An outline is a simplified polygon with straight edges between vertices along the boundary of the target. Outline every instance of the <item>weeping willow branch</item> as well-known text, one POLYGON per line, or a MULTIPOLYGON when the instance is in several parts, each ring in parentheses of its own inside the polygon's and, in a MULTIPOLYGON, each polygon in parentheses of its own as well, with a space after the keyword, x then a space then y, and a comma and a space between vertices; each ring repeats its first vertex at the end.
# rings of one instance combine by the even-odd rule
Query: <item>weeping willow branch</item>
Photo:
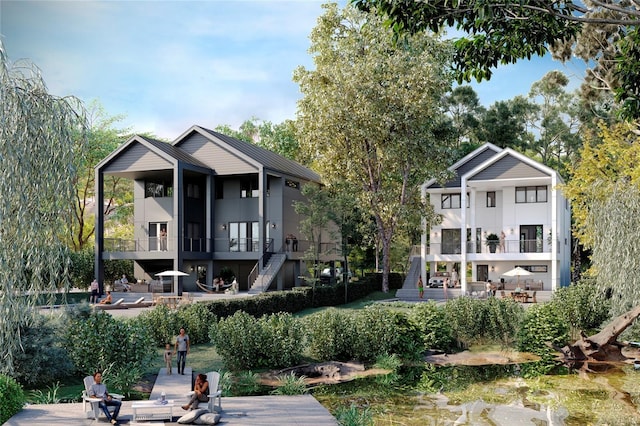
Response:
POLYGON ((618 182, 601 182, 596 185, 605 186, 600 193, 609 195, 604 198, 595 200, 590 207, 587 219, 588 226, 594 231, 592 263, 597 273, 597 282, 602 288, 611 290, 612 296, 612 315, 616 316, 628 311, 634 307, 640 305, 640 245, 637 241, 637 237, 640 233, 640 191, 637 186, 624 179, 618 182))
POLYGON ((0 177, 0 295, 0 372, 11 373, 14 356, 21 348, 20 343, 19 326, 29 322, 29 315, 37 297, 68 286, 68 260, 67 251, 60 237, 64 234, 66 217, 73 206, 74 176, 73 160, 84 139, 86 127, 81 104, 76 98, 59 98, 48 94, 46 86, 37 68, 28 62, 10 64, 0 40, 0 177))

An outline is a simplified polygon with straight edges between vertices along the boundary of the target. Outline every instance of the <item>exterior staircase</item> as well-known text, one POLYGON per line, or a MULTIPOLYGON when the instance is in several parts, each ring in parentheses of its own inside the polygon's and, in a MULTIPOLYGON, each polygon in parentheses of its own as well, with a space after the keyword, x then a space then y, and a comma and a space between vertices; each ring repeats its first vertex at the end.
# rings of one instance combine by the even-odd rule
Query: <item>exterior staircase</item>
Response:
POLYGON ((265 292, 269 288, 279 272, 287 257, 285 253, 273 253, 270 257, 265 266, 261 268, 248 293, 249 294, 257 294, 265 292))
MULTIPOLYGON (((412 256, 410 265, 409 270, 407 274, 402 288, 397 290, 396 297, 401 300, 418 300, 418 293, 417 284, 420 273, 421 259, 419 256, 412 256)), ((423 277, 423 281, 425 284, 425 288, 427 282, 426 277, 423 277)))

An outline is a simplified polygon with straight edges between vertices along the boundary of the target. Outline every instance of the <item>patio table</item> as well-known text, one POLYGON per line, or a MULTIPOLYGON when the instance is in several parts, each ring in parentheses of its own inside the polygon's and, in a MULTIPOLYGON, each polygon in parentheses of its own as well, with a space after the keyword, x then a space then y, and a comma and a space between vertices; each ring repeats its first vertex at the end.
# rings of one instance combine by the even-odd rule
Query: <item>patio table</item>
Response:
POLYGON ((173 415, 173 408, 175 405, 174 400, 167 400, 164 404, 157 400, 148 400, 144 401, 134 401, 131 406, 133 411, 133 423, 142 420, 160 420, 160 419, 172 421, 173 415), (145 412, 139 414, 138 410, 144 410, 145 412))

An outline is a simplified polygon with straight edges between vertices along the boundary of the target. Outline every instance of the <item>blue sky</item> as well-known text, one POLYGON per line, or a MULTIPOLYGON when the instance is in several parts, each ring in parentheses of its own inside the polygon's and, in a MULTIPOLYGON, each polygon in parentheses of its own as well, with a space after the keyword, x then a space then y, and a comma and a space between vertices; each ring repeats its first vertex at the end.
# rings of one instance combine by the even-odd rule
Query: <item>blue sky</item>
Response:
MULTIPOLYGON (((296 102, 300 97, 297 85, 291 79, 296 66, 313 67, 313 61, 308 53, 310 33, 322 11, 322 1, 306 0, 110 1, 60 1, 0 0, 0 32, 7 53, 12 62, 26 57, 40 68, 50 92, 59 96, 74 95, 87 102, 97 98, 110 115, 125 114, 126 118, 118 127, 128 127, 137 132, 149 132, 171 141, 193 124, 212 128, 220 124, 227 124, 235 128, 252 116, 277 123, 295 118, 296 102)), ((563 65, 547 57, 499 68, 490 82, 473 85, 484 105, 527 93, 532 83, 551 70, 558 69, 577 80, 582 76, 583 68, 580 63, 563 65)))

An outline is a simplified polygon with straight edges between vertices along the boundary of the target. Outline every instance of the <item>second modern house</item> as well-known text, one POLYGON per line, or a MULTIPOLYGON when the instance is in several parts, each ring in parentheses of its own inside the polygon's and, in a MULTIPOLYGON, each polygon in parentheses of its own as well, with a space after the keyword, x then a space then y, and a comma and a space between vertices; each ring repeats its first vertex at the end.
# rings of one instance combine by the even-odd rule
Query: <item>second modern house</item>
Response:
MULTIPOLYGON (((422 237, 419 259, 415 256, 414 275, 429 270, 432 277, 437 273, 446 276, 458 277, 458 283, 463 295, 472 289, 472 283, 478 283, 478 289, 484 289, 484 283, 491 281, 499 288, 504 288, 505 282, 543 291, 552 291, 570 284, 571 222, 570 204, 557 186, 563 181, 556 171, 512 149, 502 149, 488 142, 448 168, 454 177, 443 183, 432 180, 422 186, 423 198, 428 199, 442 219, 440 223, 428 224, 422 237), (527 272, 515 277, 510 271, 518 266, 527 272)), ((415 281, 416 277, 407 278, 415 281)))
MULTIPOLYGON (((270 288, 285 289, 301 284, 299 277, 305 273, 303 254, 309 246, 299 231, 300 216, 294 210, 294 203, 305 199, 301 191, 304 184, 320 185, 320 176, 304 166, 257 146, 199 126, 193 126, 170 144, 142 136, 134 136, 108 156, 96 166, 96 205, 103 205, 105 198, 105 176, 114 176, 130 180, 133 187, 134 201, 133 235, 129 238, 113 238, 105 234, 105 216, 100 208, 96 213, 96 274, 100 282, 104 282, 104 262, 113 259, 130 259, 134 261, 134 279, 149 281, 157 279, 156 274, 168 270, 181 271, 189 275, 179 278, 179 291, 197 291, 200 284, 212 283, 214 277, 231 273, 236 279, 241 290, 264 291, 270 288)), ((327 261, 338 255, 335 244, 327 238, 320 242, 327 261)))

